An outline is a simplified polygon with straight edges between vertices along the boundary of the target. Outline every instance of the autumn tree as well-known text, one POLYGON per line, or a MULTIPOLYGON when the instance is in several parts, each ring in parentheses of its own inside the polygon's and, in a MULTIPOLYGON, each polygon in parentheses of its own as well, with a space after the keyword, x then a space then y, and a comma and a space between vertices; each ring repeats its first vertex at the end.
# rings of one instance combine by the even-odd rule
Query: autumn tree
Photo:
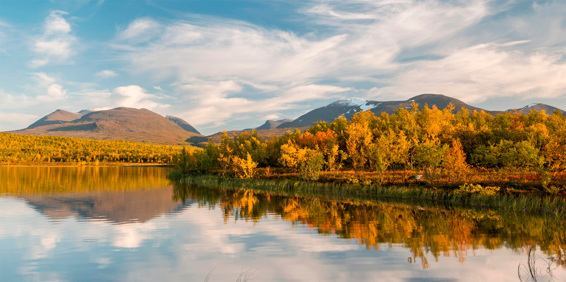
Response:
POLYGON ((466 155, 459 140, 453 139, 450 147, 445 153, 442 163, 442 167, 446 174, 448 175, 449 181, 460 181, 465 173, 467 173, 469 169, 469 166, 466 161, 466 155))

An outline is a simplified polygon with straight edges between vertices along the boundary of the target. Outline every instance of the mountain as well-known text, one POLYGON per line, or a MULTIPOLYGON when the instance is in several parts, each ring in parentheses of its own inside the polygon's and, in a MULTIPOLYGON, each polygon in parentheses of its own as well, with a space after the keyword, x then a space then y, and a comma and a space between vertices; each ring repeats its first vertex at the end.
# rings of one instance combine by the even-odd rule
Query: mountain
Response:
MULTIPOLYGON (((188 131, 184 129, 176 123, 158 114, 146 109, 138 109, 121 107, 116 109, 97 111, 91 112, 84 115, 76 114, 72 117, 80 117, 69 121, 61 120, 57 120, 56 123, 41 124, 21 130, 13 131, 11 133, 34 135, 47 135, 73 137, 103 140, 123 140, 137 142, 141 142, 165 144, 186 144, 185 140, 192 136, 200 136, 200 134, 188 131)), ((62 110, 62 114, 58 114, 51 118, 51 114, 39 120, 36 124, 43 120, 65 117, 71 120, 71 113, 62 110)))
POLYGON ((195 133, 200 135, 200 131, 199 133, 194 127, 184 120, 180 118, 167 115, 169 116, 166 116, 167 119, 175 123, 185 130, 189 132, 195 133))
POLYGON ((291 119, 285 119, 281 120, 277 120, 277 121, 272 120, 268 120, 262 125, 254 129, 258 130, 261 130, 277 128, 279 126, 284 123, 290 122, 294 121, 291 119))
POLYGON ((528 114, 529 112, 533 110, 540 111, 545 111, 545 113, 550 114, 548 115, 553 114, 554 111, 561 111, 565 116, 566 114, 566 113, 560 109, 552 106, 540 103, 533 103, 535 104, 530 104, 524 107, 517 109, 511 109, 506 111, 510 112, 514 112, 515 110, 524 114, 528 114))
POLYGON ((336 118, 342 115, 350 120, 354 114, 363 110, 370 110, 378 116, 383 112, 391 114, 401 107, 406 108, 410 108, 413 102, 418 103, 420 109, 426 104, 430 107, 435 104, 439 109, 443 109, 451 103, 455 106, 455 110, 459 110, 465 108, 471 111, 475 110, 480 111, 483 109, 471 106, 457 99, 438 94, 422 94, 404 101, 380 101, 364 100, 353 98, 334 102, 324 107, 318 108, 310 111, 291 122, 283 123, 276 128, 294 128, 298 127, 309 126, 315 122, 321 121, 332 122, 336 118))
MULTIPOLYGON (((268 140, 274 137, 283 135, 289 131, 294 131, 296 128, 272 128, 270 129, 261 129, 255 130, 259 138, 263 140, 268 140)), ((205 146, 207 141, 210 140, 216 144, 220 144, 222 139, 223 132, 219 132, 214 134, 213 134, 206 137, 206 141, 204 140, 200 140, 196 138, 190 138, 196 140, 193 142, 191 142, 191 145, 198 146, 202 147, 205 146)), ((237 130, 227 131, 228 136, 232 138, 234 134, 239 135, 245 132, 250 133, 252 129, 246 129, 242 130, 237 130)), ((309 126, 304 126, 302 127, 297 127, 303 132, 307 130, 311 127, 309 126)))
POLYGON ((28 125, 28 129, 29 129, 41 126, 56 124, 61 124, 69 122, 78 119, 83 115, 79 113, 74 113, 59 109, 49 114, 40 119, 29 126, 28 125))

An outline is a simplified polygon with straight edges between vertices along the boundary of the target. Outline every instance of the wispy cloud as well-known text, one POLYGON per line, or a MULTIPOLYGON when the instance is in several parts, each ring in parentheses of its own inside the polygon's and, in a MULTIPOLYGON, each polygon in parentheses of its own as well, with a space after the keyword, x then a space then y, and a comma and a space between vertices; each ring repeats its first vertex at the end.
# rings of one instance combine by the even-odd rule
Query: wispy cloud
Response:
POLYGON ((65 63, 73 54, 72 46, 76 41, 76 37, 71 34, 72 29, 70 24, 62 17, 68 14, 66 12, 57 10, 50 13, 50 14, 46 19, 43 27, 44 31, 42 35, 33 42, 33 50, 39 57, 33 60, 28 65, 33 68, 44 66, 50 63, 65 63))
POLYGON ((157 22, 151 19, 147 18, 143 18, 132 21, 129 26, 118 35, 121 40, 126 40, 132 43, 137 43, 144 42, 153 38, 157 36, 161 30, 162 26, 157 22))
POLYGON ((254 111, 268 112, 300 107, 300 102, 318 99, 331 99, 335 94, 355 90, 351 87, 337 86, 360 81, 377 81, 376 77, 402 70, 404 66, 396 58, 406 49, 432 44, 441 41, 479 21, 488 14, 484 0, 455 5, 446 4, 436 1, 383 1, 358 3, 357 10, 352 8, 341 9, 341 2, 331 2, 317 3, 303 12, 308 16, 307 22, 331 26, 332 32, 322 35, 300 35, 276 29, 269 29, 243 22, 223 20, 215 18, 201 18, 193 22, 180 20, 167 23, 159 23, 154 20, 145 18, 133 21, 117 38, 124 58, 132 64, 136 75, 148 75, 157 81, 174 80, 178 93, 192 97, 189 111, 185 113, 194 124, 218 126, 237 115, 254 111))
MULTIPOLYGON (((228 18, 181 13, 190 11, 175 11, 165 20, 152 13, 111 26, 116 30, 113 38, 99 45, 107 48, 84 48, 84 53, 92 52, 97 62, 95 66, 77 52, 79 43, 73 22, 85 22, 60 10, 52 11, 44 21, 42 33, 32 38, 24 32, 22 38, 31 43, 32 58, 20 55, 32 67, 42 67, 41 72, 56 74, 57 80, 29 86, 20 97, 26 105, 34 104, 23 98, 50 97, 68 105, 87 107, 113 107, 118 105, 163 110, 165 114, 179 115, 210 133, 223 128, 234 129, 262 123, 265 117, 293 117, 313 108, 350 95, 368 99, 401 99, 424 93, 440 93, 456 97, 468 102, 488 104, 492 101, 502 107, 501 97, 516 97, 513 102, 529 98, 552 99, 559 101, 566 96, 565 74, 566 70, 566 1, 434 0, 310 0, 297 3, 293 12, 273 24, 258 24, 228 18), (68 64, 74 61, 85 62, 89 81, 94 73, 95 83, 83 84, 63 80, 66 70, 50 70, 51 65, 68 64), (120 70, 121 85, 113 85, 118 74, 115 70, 120 70)), ((3 48, 2 31, 11 27, 0 23, 0 53, 3 48)))
POLYGON ((184 94, 194 106, 191 110, 181 114, 182 117, 187 119, 196 125, 220 126, 225 124, 230 121, 241 119, 247 119, 251 116, 260 116, 277 111, 284 110, 296 107, 298 103, 319 99, 327 98, 332 95, 350 90, 349 88, 345 88, 328 85, 306 85, 294 87, 277 94, 276 96, 266 99, 253 100, 249 98, 235 96, 244 89, 240 83, 233 81, 222 81, 217 83, 202 82, 183 85, 177 90, 184 94))
POLYGON ((118 76, 119 75, 115 72, 111 70, 103 70, 101 71, 96 73, 95 76, 99 78, 109 78, 118 76))
POLYGON ((566 94, 566 63, 561 61, 561 56, 550 55, 543 52, 527 54, 511 50, 505 50, 494 44, 484 44, 458 50, 443 59, 432 61, 423 61, 407 64, 407 70, 389 80, 391 86, 373 89, 372 93, 384 97, 393 97, 398 96, 407 98, 417 93, 443 93, 449 88, 450 95, 468 102, 481 102, 489 98, 498 97, 514 97, 519 99, 534 98, 556 98, 566 94))

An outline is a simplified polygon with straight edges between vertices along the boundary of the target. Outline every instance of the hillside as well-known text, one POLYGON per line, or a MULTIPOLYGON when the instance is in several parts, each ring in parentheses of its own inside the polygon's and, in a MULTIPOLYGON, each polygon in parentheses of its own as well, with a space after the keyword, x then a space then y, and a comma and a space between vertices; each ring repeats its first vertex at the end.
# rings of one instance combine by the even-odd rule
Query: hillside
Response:
POLYGON ((564 114, 566 114, 565 112, 558 108, 548 105, 540 103, 535 103, 537 104, 531 104, 521 108, 517 109, 512 109, 508 110, 508 112, 512 112, 516 110, 524 114, 528 114, 529 112, 533 110, 538 111, 545 111, 545 113, 549 114, 553 114, 554 111, 560 111, 564 114))
POLYGON ((83 115, 79 113, 74 113, 59 109, 49 114, 35 122, 29 126, 28 125, 28 129, 35 128, 41 126, 56 124, 61 124, 69 122, 78 119, 83 115))
POLYGON ((319 121, 331 122, 336 118, 342 115, 350 120, 354 114, 363 110, 370 110, 378 116, 383 112, 391 114, 400 107, 410 108, 413 102, 419 104, 419 108, 426 104, 430 107, 435 104, 439 109, 443 109, 451 103, 455 106, 455 110, 459 110, 465 108, 471 111, 476 110, 480 111, 484 109, 471 106, 457 99, 438 94, 422 94, 404 101, 382 101, 362 100, 354 98, 334 102, 326 106, 312 110, 299 117, 294 121, 281 124, 276 128, 292 128, 305 126, 309 126, 313 123, 319 121))
POLYGON ((12 131, 11 133, 30 135, 46 135, 72 137, 103 140, 122 140, 147 143, 169 144, 173 145, 184 144, 186 139, 193 136, 199 136, 200 134, 188 131, 176 123, 160 115, 146 109, 138 109, 121 107, 115 109, 91 112, 79 117, 80 118, 69 121, 60 120, 64 118, 70 119, 72 113, 62 111, 58 111, 43 118, 33 124, 40 124, 22 130, 12 131), (46 119, 50 124, 43 124, 39 122, 46 119))
POLYGON ((178 125, 185 130, 189 132, 195 133, 200 135, 200 132, 194 128, 194 127, 184 120, 180 118, 168 115, 166 118, 171 121, 178 125))
MULTIPOLYGON (((255 130, 259 138, 265 141, 273 137, 284 135, 288 131, 292 131, 295 129, 287 128, 273 128, 271 129, 263 129, 255 130)), ((212 135, 206 137, 218 145, 221 141, 223 132, 219 132, 212 135)), ((235 135, 233 134, 239 135, 245 132, 252 132, 248 129, 246 130, 239 130, 227 131, 228 136, 231 138, 235 135)), ((207 140, 200 140, 200 142, 194 142, 190 145, 198 146, 202 146, 206 145, 207 140)), ((305 131, 309 129, 309 126, 302 127, 298 127, 301 131, 305 131)), ((200 139, 194 138, 195 141, 199 141, 200 139)))
POLYGON ((276 120, 278 121, 272 120, 268 120, 262 125, 254 129, 259 130, 272 129, 276 128, 282 124, 284 123, 294 121, 291 119, 284 119, 282 120, 276 120))

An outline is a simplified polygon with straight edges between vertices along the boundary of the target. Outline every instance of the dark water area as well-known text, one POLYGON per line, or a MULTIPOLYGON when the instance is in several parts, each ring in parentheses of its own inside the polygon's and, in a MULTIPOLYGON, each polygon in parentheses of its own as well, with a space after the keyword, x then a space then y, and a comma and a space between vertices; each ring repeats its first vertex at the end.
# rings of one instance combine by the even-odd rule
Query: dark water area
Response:
POLYGON ((558 218, 517 214, 501 214, 494 211, 412 205, 402 203, 346 201, 265 194, 246 189, 213 189, 174 183, 167 178, 168 168, 152 167, 0 167, 0 281, 207 281, 347 281, 533 281, 533 270, 538 281, 566 281, 566 222, 558 218))

